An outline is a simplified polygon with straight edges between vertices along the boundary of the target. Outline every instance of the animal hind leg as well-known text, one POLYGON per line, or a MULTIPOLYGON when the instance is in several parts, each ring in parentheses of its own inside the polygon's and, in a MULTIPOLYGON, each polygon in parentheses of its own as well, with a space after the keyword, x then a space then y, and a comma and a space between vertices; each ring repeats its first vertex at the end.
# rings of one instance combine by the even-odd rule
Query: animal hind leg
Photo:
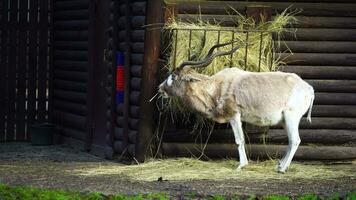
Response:
POLYGON ((288 168, 300 143, 301 140, 300 140, 298 128, 301 117, 297 116, 295 113, 288 111, 284 111, 286 112, 283 112, 285 124, 285 129, 288 135, 288 142, 289 142, 286 154, 285 155, 281 161, 278 166, 278 171, 284 173, 288 168))
POLYGON ((242 123, 240 118, 240 114, 236 114, 232 120, 230 120, 230 123, 232 127, 234 133, 235 139, 235 141, 238 146, 239 157, 240 163, 238 169, 242 169, 244 166, 248 165, 248 161, 245 150, 245 144, 243 132, 242 127, 242 123))

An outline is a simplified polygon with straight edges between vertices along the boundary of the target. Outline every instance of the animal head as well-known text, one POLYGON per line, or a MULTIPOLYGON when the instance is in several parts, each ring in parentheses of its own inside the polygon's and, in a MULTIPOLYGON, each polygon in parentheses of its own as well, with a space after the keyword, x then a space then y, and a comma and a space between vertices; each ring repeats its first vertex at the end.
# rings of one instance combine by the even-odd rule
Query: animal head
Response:
POLYGON ((197 73, 193 68, 189 67, 185 67, 178 70, 176 70, 171 73, 166 80, 161 83, 159 87, 159 91, 167 96, 172 96, 170 97, 177 96, 182 96, 187 92, 185 92, 188 85, 194 82, 197 82, 207 78, 207 76, 197 73))
POLYGON ((217 48, 231 44, 237 42, 232 40, 232 42, 214 45, 209 51, 205 58, 200 61, 184 61, 174 70, 172 72, 165 81, 162 82, 159 87, 159 91, 167 96, 172 96, 170 97, 176 96, 180 97, 186 94, 187 85, 207 78, 207 76, 198 73, 194 68, 202 68, 208 66, 213 60, 215 58, 219 56, 228 55, 233 53, 242 46, 237 46, 233 48, 229 51, 223 51, 213 54, 214 50, 217 48))

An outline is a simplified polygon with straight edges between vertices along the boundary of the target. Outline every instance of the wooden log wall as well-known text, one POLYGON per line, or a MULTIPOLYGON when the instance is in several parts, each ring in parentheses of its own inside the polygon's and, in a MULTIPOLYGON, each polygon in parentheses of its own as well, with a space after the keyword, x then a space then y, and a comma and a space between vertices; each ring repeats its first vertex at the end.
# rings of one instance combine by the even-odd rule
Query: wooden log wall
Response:
POLYGON ((89 89, 88 84, 89 77, 88 76, 89 58, 88 54, 89 42, 89 0, 76 0, 72 1, 58 0, 54 0, 54 21, 53 64, 54 72, 53 76, 54 80, 54 106, 53 115, 55 123, 58 125, 61 132, 64 136, 78 140, 84 141, 86 137, 87 127, 87 117, 88 113, 87 102, 89 89))
MULTIPOLYGON (((115 45, 117 45, 117 50, 125 53, 125 103, 121 105, 113 104, 116 106, 114 115, 112 112, 108 111, 108 120, 115 116, 113 132, 113 145, 114 153, 120 155, 126 153, 131 157, 135 157, 135 150, 136 138, 139 126, 140 108, 140 103, 142 68, 143 61, 144 45, 145 34, 144 27, 146 19, 146 0, 137 1, 120 1, 117 8, 117 12, 119 14, 115 23, 117 26, 116 36, 117 40, 115 45)), ((114 76, 111 69, 109 74, 111 85, 114 76)), ((114 105, 110 103, 110 94, 108 100, 108 104, 114 105)), ((108 123, 108 128, 112 127, 111 123, 108 123)), ((111 88, 107 90, 113 92, 111 88)), ((116 19, 113 14, 113 19, 116 19)))
MULTIPOLYGON (((300 125, 301 146, 296 155, 296 159, 356 159, 356 70, 355 38, 356 18, 356 4, 352 1, 337 1, 328 0, 309 2, 300 0, 292 4, 292 9, 301 9, 302 11, 296 16, 300 23, 287 27, 287 31, 293 31, 297 28, 295 36, 286 32, 284 38, 286 45, 282 45, 278 54, 289 65, 281 66, 280 70, 297 73, 314 87, 316 94, 312 115, 312 124, 308 124, 303 118, 300 125), (286 52, 287 46, 293 51, 293 55, 286 52)), ((246 6, 255 5, 266 5, 272 8, 274 16, 290 6, 290 1, 266 1, 248 2, 244 1, 226 2, 217 1, 177 3, 178 18, 184 21, 191 21, 197 19, 197 14, 201 12, 201 19, 212 22, 217 21, 222 24, 228 26, 233 24, 230 16, 226 15, 226 10, 233 8, 241 13, 245 12, 246 6)), ((200 136, 191 135, 185 127, 179 127, 175 129, 167 131, 163 134, 163 154, 167 156, 183 156, 200 155, 202 147, 199 143, 205 142, 209 134, 204 130, 200 136)), ((273 155, 279 155, 285 151, 285 146, 288 142, 286 132, 277 125, 264 134, 252 132, 245 136, 249 144, 247 150, 251 157, 265 157, 273 155)), ((237 151, 230 125, 222 125, 215 129, 211 136, 205 152, 206 155, 214 157, 237 157, 237 151)))

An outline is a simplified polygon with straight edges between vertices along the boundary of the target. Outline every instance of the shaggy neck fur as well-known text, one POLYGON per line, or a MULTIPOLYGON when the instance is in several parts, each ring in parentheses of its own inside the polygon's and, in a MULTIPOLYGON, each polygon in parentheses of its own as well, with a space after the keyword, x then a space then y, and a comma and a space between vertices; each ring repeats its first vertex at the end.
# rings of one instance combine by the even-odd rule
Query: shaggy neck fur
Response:
POLYGON ((236 112, 235 106, 235 102, 230 102, 232 98, 227 98, 223 96, 229 88, 222 87, 222 85, 219 80, 217 80, 213 77, 204 76, 200 81, 194 82, 188 82, 186 86, 186 92, 183 98, 184 102, 187 102, 189 107, 190 107, 209 119, 212 119, 218 122, 223 123, 227 122, 236 112), (226 91, 220 91, 224 89, 226 91))

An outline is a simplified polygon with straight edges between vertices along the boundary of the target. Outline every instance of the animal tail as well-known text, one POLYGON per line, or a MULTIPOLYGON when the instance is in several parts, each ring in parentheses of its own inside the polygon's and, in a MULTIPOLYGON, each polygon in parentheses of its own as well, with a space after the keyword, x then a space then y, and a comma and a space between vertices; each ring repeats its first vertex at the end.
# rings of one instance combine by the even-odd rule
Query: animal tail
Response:
POLYGON ((313 105, 314 98, 315 98, 314 94, 314 90, 311 98, 308 114, 307 119, 307 120, 310 124, 311 122, 311 113, 313 105))

